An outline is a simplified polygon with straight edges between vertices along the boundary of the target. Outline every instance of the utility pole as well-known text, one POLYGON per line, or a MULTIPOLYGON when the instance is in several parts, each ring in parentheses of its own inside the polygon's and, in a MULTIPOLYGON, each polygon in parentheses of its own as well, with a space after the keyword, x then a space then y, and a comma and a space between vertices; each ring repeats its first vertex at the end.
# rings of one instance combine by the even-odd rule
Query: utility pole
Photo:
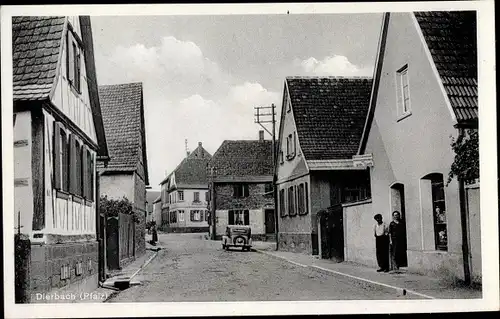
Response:
POLYGON ((255 111, 255 123, 259 124, 262 128, 270 134, 272 138, 272 152, 273 174, 273 179, 272 184, 274 204, 275 233, 276 239, 276 250, 278 250, 279 237, 278 232, 278 210, 277 199, 276 180, 277 182, 276 173, 276 160, 277 156, 276 151, 276 115, 274 102, 271 106, 261 107, 254 107, 255 111), (272 133, 262 124, 267 123, 272 123, 272 133))

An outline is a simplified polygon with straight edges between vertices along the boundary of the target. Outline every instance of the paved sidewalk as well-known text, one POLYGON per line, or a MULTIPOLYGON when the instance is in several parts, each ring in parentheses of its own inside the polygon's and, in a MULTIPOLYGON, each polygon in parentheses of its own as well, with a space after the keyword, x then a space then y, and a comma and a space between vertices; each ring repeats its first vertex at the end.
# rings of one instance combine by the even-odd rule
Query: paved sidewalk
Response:
POLYGON ((362 265, 350 262, 335 263, 329 260, 320 259, 315 256, 291 252, 277 251, 273 249, 269 249, 271 246, 259 243, 255 243, 255 250, 275 258, 280 258, 298 266, 315 268, 315 270, 335 276, 345 276, 357 280, 395 290, 399 294, 405 294, 412 295, 418 298, 427 299, 463 299, 482 298, 482 291, 476 289, 460 287, 454 287, 435 278, 407 272, 403 270, 399 273, 377 273, 375 269, 362 265))
POLYGON ((99 287, 94 291, 88 294, 83 298, 79 298, 73 301, 75 303, 100 303, 105 302, 120 292, 117 288, 113 289, 115 280, 130 280, 130 285, 136 285, 141 283, 134 279, 137 274, 144 267, 159 253, 148 248, 155 247, 147 243, 146 246, 146 253, 122 267, 122 269, 108 272, 110 276, 103 284, 104 287, 99 287), (110 287, 112 288, 104 288, 106 287, 110 287))

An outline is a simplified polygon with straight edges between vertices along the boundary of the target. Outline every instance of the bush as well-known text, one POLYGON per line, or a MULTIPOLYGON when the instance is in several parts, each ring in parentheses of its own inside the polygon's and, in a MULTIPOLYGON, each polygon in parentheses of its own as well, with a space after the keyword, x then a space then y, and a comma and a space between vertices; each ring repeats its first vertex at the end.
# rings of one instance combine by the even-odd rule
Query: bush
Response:
POLYGON ((455 157, 450 170, 447 183, 449 184, 454 177, 466 183, 466 184, 475 182, 479 177, 479 135, 477 130, 471 130, 459 135, 457 139, 452 138, 451 147, 455 153, 455 157))
POLYGON ((99 205, 100 211, 104 212, 108 217, 118 217, 120 213, 129 215, 133 215, 134 222, 139 223, 140 221, 138 217, 133 211, 133 206, 131 202, 125 197, 121 199, 110 199, 105 195, 100 197, 99 205))

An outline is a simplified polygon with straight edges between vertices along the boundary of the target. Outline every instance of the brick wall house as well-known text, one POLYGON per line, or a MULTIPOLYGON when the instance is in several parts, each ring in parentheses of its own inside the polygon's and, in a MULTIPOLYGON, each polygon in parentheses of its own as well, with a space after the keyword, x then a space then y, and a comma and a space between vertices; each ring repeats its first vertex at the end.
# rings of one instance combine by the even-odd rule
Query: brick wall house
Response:
POLYGON ((261 240, 274 239, 275 229, 275 219, 274 202, 272 186, 273 175, 272 170, 272 141, 262 139, 256 140, 224 141, 214 155, 208 166, 209 174, 210 200, 209 204, 210 216, 210 234, 212 239, 219 239, 224 232, 227 225, 242 224, 252 226, 252 238, 261 240))

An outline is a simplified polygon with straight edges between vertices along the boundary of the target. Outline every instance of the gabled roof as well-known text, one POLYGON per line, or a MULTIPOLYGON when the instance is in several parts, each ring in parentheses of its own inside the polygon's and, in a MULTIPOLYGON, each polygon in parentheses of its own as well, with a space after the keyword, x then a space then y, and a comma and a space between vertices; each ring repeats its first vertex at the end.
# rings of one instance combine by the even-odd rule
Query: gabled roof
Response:
MULTIPOLYGON (((477 123, 478 118, 477 71, 477 47, 476 24, 476 13, 472 11, 465 11, 443 12, 414 12, 413 14, 423 36, 432 58, 430 62, 434 63, 445 91, 458 124, 477 123)), ((363 154, 366 146, 374 115, 386 44, 390 13, 384 13, 380 34, 374 73, 374 79, 370 107, 362 137, 357 154, 363 154)))
POLYGON ((58 65, 65 22, 65 17, 12 17, 13 71, 13 100, 39 100, 48 99, 54 83, 58 65))
POLYGON ((106 168, 101 167, 102 171, 109 172, 132 172, 138 170, 140 161, 142 156, 146 184, 148 184, 147 157, 146 154, 145 131, 143 96, 142 83, 126 83, 128 84, 104 85, 99 87, 99 93, 102 111, 103 120, 110 154, 110 160, 106 168), (142 153, 140 151, 142 145, 142 153))
MULTIPOLYGON (((57 75, 60 70, 60 66, 62 62, 62 48, 67 21, 66 17, 45 17, 41 16, 31 17, 12 17, 13 93, 13 102, 38 101, 49 101, 55 85, 57 75)), ((98 159, 106 159, 108 155, 107 145, 101 115, 99 100, 97 94, 97 83, 96 78, 91 25, 89 16, 79 16, 81 30, 86 70, 90 101, 98 145, 98 159)))
POLYGON ((286 77, 286 86, 290 100, 300 146, 306 160, 317 160, 350 159, 357 151, 363 130, 369 104, 372 83, 372 79, 367 77, 286 77))
POLYGON ((415 17, 421 30, 454 112, 459 123, 478 119, 477 66, 476 11, 456 11, 454 12, 414 12, 415 17))
MULTIPOLYGON (((212 155, 205 150, 200 142, 197 148, 186 157, 181 162, 160 184, 163 184, 169 180, 173 173, 175 173, 175 182, 178 188, 179 187, 191 185, 196 186, 208 186, 207 171, 207 165, 212 157, 212 155)), ((169 185, 170 188, 173 185, 169 185)))
POLYGON ((269 176, 273 176, 272 149, 272 140, 225 140, 215 153, 209 165, 214 171, 217 177, 246 177, 269 176))

